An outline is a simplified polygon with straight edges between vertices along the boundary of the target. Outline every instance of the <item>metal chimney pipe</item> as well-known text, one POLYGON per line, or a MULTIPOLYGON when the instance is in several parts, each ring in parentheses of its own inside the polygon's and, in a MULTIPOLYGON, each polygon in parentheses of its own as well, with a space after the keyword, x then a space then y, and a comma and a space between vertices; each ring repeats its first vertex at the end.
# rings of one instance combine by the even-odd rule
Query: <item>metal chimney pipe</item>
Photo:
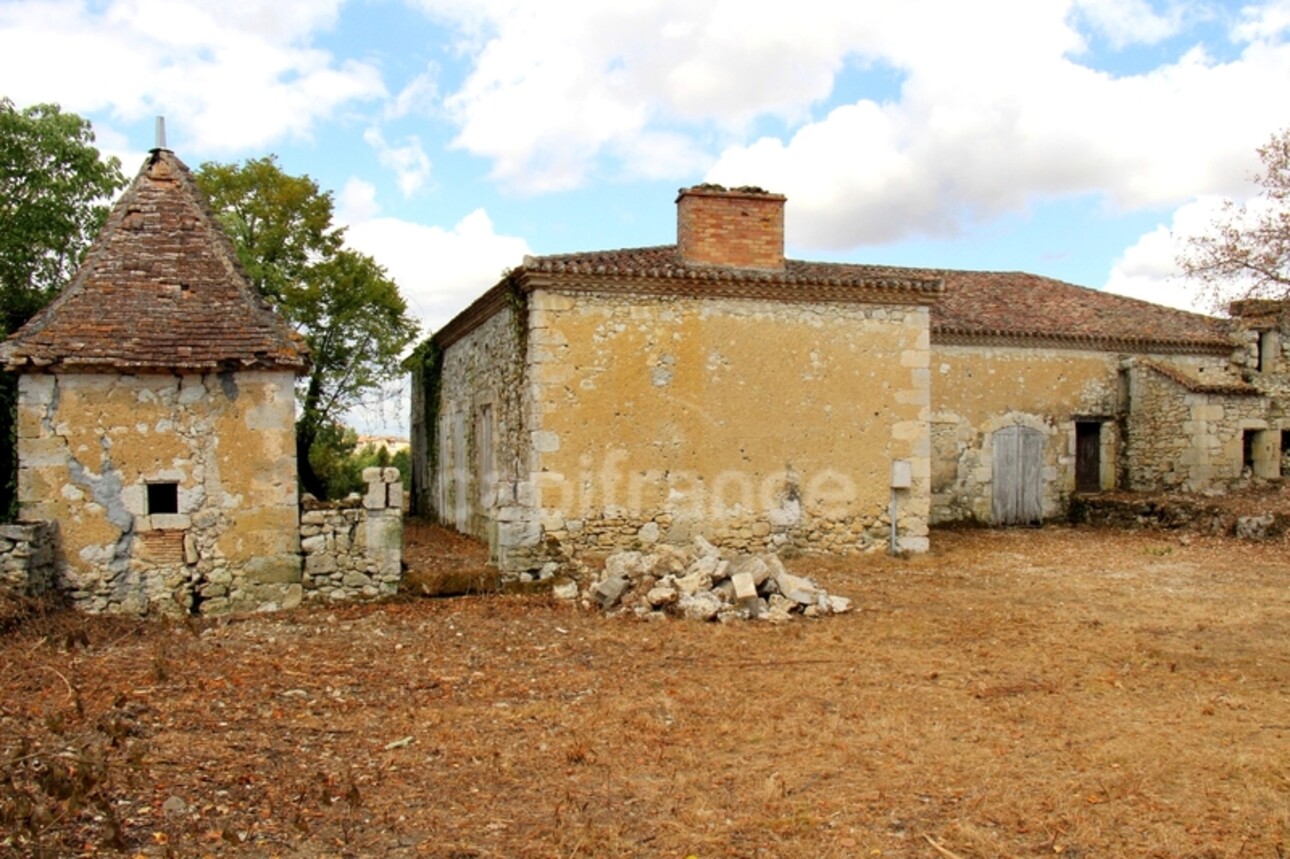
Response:
POLYGON ((155 149, 161 150, 166 149, 165 120, 164 116, 157 116, 155 122, 155 149))

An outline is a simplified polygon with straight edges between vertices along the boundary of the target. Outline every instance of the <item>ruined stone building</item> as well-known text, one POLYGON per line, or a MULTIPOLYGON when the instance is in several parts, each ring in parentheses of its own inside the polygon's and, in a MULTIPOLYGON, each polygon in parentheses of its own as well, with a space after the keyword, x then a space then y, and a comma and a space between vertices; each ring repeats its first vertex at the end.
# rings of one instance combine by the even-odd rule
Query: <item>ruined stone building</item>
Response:
POLYGON ((1279 475, 1282 450, 1290 450, 1285 307, 1261 302, 1236 305, 1232 321, 1187 313, 1027 274, 907 269, 787 260, 783 253, 784 197, 755 190, 701 186, 680 191, 675 245, 528 258, 444 327, 420 350, 412 416, 414 507, 489 542, 503 570, 529 572, 571 554, 686 540, 696 533, 734 549, 793 547, 843 552, 883 542, 914 551, 928 547, 929 525, 947 521, 1026 522, 1061 516, 1074 493, 1119 488, 1206 491, 1279 475))
POLYGON ((78 273, 57 298, 0 348, 6 369, 19 373, 18 438, 20 515, 23 520, 58 523, 59 580, 79 606, 91 610, 180 613, 274 607, 300 600, 302 571, 295 443, 295 377, 307 367, 307 351, 296 335, 259 297, 185 166, 170 151, 156 149, 117 204, 78 273))

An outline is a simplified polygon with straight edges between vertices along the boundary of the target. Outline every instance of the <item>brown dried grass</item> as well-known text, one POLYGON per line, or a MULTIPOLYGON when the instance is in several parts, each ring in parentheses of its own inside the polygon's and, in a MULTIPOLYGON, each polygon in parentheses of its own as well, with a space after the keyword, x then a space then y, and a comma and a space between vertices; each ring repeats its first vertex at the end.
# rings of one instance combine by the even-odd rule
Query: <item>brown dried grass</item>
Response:
MULTIPOLYGON (((8 760, 22 737, 37 750, 99 743, 115 768, 107 786, 130 852, 150 855, 537 857, 649 856, 978 857, 1014 856, 1283 857, 1290 848, 1290 561, 1286 546, 1048 527, 1041 531, 938 532, 933 554, 917 558, 798 559, 792 566, 860 605, 852 615, 786 625, 653 623, 601 616, 539 597, 482 596, 291 612, 188 626, 67 617, 27 624, 0 638, 0 750, 8 760), (162 810, 171 796, 185 801, 183 813, 162 810)), ((38 837, 59 856, 110 849, 92 807, 44 829, 38 837)), ((7 850, 33 852, 31 839, 7 850)))

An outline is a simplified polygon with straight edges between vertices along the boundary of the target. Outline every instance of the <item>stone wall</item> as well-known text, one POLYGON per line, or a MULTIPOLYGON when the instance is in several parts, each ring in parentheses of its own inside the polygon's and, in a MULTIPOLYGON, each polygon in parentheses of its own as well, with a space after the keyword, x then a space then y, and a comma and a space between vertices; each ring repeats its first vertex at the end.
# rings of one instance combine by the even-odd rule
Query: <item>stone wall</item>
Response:
POLYGON ((1253 300, 1233 303, 1234 335, 1242 345, 1233 358, 1242 378, 1269 399, 1267 414, 1268 426, 1277 436, 1268 438, 1267 442, 1280 442, 1279 477, 1290 477, 1290 301, 1253 300))
POLYGON ((60 522, 60 580, 75 605, 86 610, 180 615, 275 608, 299 598, 301 578, 294 422, 294 375, 289 372, 245 372, 203 375, 24 374, 19 379, 18 433, 20 517, 28 521, 60 522))
POLYGON ((529 460, 529 437, 523 430, 531 399, 524 377, 526 355, 549 348, 538 333, 530 335, 521 303, 517 301, 502 308, 481 325, 445 349, 442 359, 434 470, 430 478, 433 507, 438 521, 488 543, 495 557, 503 563, 522 563, 507 556, 511 551, 536 544, 538 535, 531 483, 527 483, 529 460))
POLYGON ((0 594, 10 594, 29 597, 39 597, 53 592, 57 589, 55 555, 58 537, 58 523, 37 522, 0 525, 0 594))
POLYGON ((301 518, 301 547, 304 554, 303 597, 308 600, 323 599, 331 601, 388 597, 397 593, 402 576, 403 489, 397 468, 370 468, 363 471, 368 491, 361 497, 339 502, 305 501, 301 518))
POLYGON ((906 550, 926 549, 929 481, 928 315, 924 308, 710 298, 579 293, 575 296, 540 289, 530 297, 531 343, 528 365, 534 402, 528 471, 535 498, 516 501, 539 520, 526 523, 522 536, 537 550, 558 555, 619 550, 661 542, 684 544, 698 534, 723 547, 751 552, 791 545, 804 550, 850 552, 888 539, 893 462, 908 463, 910 487, 899 491, 899 542, 906 550))
MULTIPOLYGON (((1269 402, 1256 388, 1235 382, 1219 383, 1220 379, 1202 380, 1197 373, 1179 373, 1150 362, 1136 362, 1131 371, 1132 403, 1127 423, 1129 488, 1135 490, 1180 490, 1198 492, 1227 488, 1245 478, 1244 437, 1247 430, 1258 432, 1278 430, 1269 423, 1269 402)), ((1265 461, 1274 461, 1275 452, 1263 451, 1265 461)), ((1269 433, 1266 443, 1280 442, 1269 433)), ((1277 476, 1269 472, 1258 476, 1277 476)))
POLYGON ((932 523, 991 522, 993 483, 993 438, 996 431, 1015 425, 1037 430, 1045 437, 1043 460, 1043 514, 1046 519, 1064 515, 1067 502, 1075 490, 1075 446, 1077 418, 1104 420, 1100 451, 1102 489, 1115 486, 1115 465, 1120 445, 1117 425, 1119 354, 1091 350, 983 345, 932 344, 933 407, 931 420, 932 458, 932 523))
POLYGON ((1077 423, 1099 423, 1099 489, 1199 489, 1228 485, 1240 477, 1241 435, 1246 427, 1265 426, 1267 402, 1254 387, 1241 382, 1227 355, 1125 355, 1107 351, 1011 346, 933 344, 932 483, 932 522, 964 521, 990 522, 993 485, 993 433, 1010 425, 1039 430, 1046 438, 1043 463, 1043 514, 1046 519, 1063 517, 1076 490, 1077 423), (1160 367, 1210 393, 1187 392, 1179 383, 1149 367, 1160 367))

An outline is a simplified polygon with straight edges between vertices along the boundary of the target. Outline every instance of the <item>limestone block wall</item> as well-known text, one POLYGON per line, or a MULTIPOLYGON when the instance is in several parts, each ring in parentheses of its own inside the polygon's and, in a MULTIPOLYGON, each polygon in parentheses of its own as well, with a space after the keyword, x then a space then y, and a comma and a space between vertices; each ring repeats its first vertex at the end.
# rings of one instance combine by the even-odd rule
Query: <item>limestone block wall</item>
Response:
POLYGON ((332 600, 373 599, 396 595, 402 577, 403 489, 397 468, 368 468, 363 472, 367 489, 362 497, 340 502, 306 501, 301 517, 301 548, 304 555, 303 587, 305 600, 332 600))
POLYGON ((1269 420, 1269 400, 1256 393, 1226 393, 1220 390, 1199 390, 1182 384, 1144 363, 1137 363, 1131 371, 1132 405, 1128 420, 1128 470, 1131 490, 1180 490, 1196 492, 1227 488, 1244 478, 1244 432, 1276 429, 1269 420))
MULTIPOLYGON (((1275 436, 1267 439, 1267 443, 1278 442, 1280 450, 1279 476, 1290 477, 1290 318, 1286 315, 1286 303, 1274 302, 1264 308, 1270 312, 1262 319, 1254 318, 1261 326, 1257 328, 1241 328, 1246 318, 1236 318, 1234 335, 1241 345, 1234 355, 1234 362, 1242 378, 1260 391, 1268 399, 1267 422, 1275 436)), ((1263 476, 1271 476, 1269 470, 1263 476)))
POLYGON ((1290 393, 1290 331, 1290 327, 1277 315, 1278 324, 1267 320, 1258 328, 1243 327, 1244 319, 1234 319, 1231 334, 1238 344, 1232 356, 1233 367, 1244 380, 1256 385, 1265 392, 1277 396, 1284 397, 1290 393))
POLYGON ((908 463, 911 486, 898 491, 898 533, 901 547, 918 551, 927 547, 930 478, 928 422, 930 399, 928 316, 925 308, 769 301, 711 297, 647 296, 537 290, 529 298, 531 342, 527 358, 533 399, 527 469, 532 498, 516 496, 516 506, 535 516, 512 535, 541 553, 603 552, 660 542, 685 543, 699 533, 720 546, 745 550, 774 549, 789 544, 803 549, 846 552, 888 539, 893 462, 908 463))
POLYGON ((30 597, 38 597, 54 592, 57 587, 55 562, 58 536, 58 525, 52 522, 0 524, 0 592, 30 597))
POLYGON ((528 483, 529 437, 524 429, 530 398, 525 379, 526 352, 545 348, 540 337, 529 333, 522 304, 517 298, 443 352, 433 474, 431 482, 437 520, 489 543, 495 557, 503 556, 513 547, 534 545, 537 540, 535 516, 531 511, 532 489, 528 483))
POLYGON ((75 604, 84 610, 166 614, 213 613, 280 607, 298 601, 302 596, 294 427, 294 375, 289 372, 241 372, 198 375, 24 374, 19 379, 18 435, 20 516, 23 520, 60 522, 59 580, 75 604))
POLYGON ((1100 448, 1101 482, 1104 489, 1115 487, 1117 458, 1122 446, 1118 424, 1120 355, 1090 350, 988 345, 950 345, 933 343, 931 358, 933 394, 931 425, 931 521, 936 524, 959 521, 990 522, 993 487, 993 433, 1013 425, 1039 430, 1046 438, 1043 463, 1043 509, 1045 518, 1061 516, 1076 485, 1076 418, 1104 418, 1100 448))

